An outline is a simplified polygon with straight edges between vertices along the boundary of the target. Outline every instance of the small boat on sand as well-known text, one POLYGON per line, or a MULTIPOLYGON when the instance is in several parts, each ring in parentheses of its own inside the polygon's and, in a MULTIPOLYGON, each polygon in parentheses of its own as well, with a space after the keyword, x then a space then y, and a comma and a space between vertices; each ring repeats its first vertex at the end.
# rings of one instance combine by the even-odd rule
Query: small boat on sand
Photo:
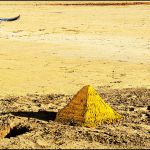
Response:
POLYGON ((16 16, 18 17, 8 18, 0 18, 0 22, 5 21, 14 21, 20 18, 20 15, 16 16))

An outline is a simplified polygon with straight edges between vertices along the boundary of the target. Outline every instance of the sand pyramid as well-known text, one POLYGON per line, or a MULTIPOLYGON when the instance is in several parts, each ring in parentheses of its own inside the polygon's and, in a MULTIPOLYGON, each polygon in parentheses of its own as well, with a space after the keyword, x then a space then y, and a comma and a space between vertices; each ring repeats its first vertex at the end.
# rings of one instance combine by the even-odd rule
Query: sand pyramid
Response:
POLYGON ((103 123, 111 123, 115 122, 121 118, 121 115, 120 115, 107 104, 105 102, 93 88, 89 85, 88 85, 86 86, 85 86, 79 91, 78 92, 68 104, 67 106, 62 109, 57 113, 56 120, 57 121, 64 123, 73 123, 81 126, 94 127, 101 125, 103 123))

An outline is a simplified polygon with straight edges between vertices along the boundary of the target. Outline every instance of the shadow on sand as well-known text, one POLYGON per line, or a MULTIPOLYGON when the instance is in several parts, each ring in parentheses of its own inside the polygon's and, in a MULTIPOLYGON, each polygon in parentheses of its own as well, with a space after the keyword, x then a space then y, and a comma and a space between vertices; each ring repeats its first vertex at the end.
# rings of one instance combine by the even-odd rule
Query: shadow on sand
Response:
POLYGON ((22 117, 33 118, 46 121, 52 120, 53 122, 55 120, 57 113, 57 112, 44 111, 32 112, 25 112, 19 111, 17 112, 12 112, 2 113, 5 114, 13 114, 11 115, 22 117))

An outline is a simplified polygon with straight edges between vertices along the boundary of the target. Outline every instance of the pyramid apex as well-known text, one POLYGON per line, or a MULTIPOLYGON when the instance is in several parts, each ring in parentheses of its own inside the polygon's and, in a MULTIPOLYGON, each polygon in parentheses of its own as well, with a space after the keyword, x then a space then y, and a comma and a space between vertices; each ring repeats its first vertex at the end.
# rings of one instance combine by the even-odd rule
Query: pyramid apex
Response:
POLYGON ((95 88, 90 85, 86 85, 81 89, 85 88, 89 89, 90 88, 94 89, 95 88))
POLYGON ((90 85, 85 85, 83 88, 92 86, 90 85))

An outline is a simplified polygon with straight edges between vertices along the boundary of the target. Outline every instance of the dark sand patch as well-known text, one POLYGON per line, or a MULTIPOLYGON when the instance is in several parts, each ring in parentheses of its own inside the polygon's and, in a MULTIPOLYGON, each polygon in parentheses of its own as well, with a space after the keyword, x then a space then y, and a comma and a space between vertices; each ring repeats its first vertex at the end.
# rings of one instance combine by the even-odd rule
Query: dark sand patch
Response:
POLYGON ((150 89, 141 88, 137 89, 133 88, 129 89, 115 90, 103 87, 98 87, 98 91, 105 101, 111 105, 111 107, 118 111, 125 118, 120 122, 113 125, 103 125, 97 128, 88 128, 75 126, 71 126, 59 123, 54 121, 57 111, 65 106, 69 102, 72 97, 72 95, 55 94, 39 95, 36 94, 19 97, 9 97, 0 99, 0 108, 1 112, 0 116, 1 136, 0 148, 7 148, 11 147, 22 148, 70 148, 69 142, 73 142, 75 148, 94 148, 93 143, 98 148, 105 146, 113 148, 147 148, 150 146, 149 142, 150 134, 149 136, 150 128, 150 113, 149 109, 150 103, 150 89), (15 130, 15 134, 20 134, 14 137, 11 137, 9 141, 5 140, 10 138, 3 138, 9 135, 8 133, 12 133, 13 129, 15 130), (21 132, 17 130, 18 124, 22 125, 21 132), (12 141, 15 145, 11 146, 12 141), (38 138, 39 139, 43 142, 39 142, 38 138), (23 141, 26 140, 26 145, 23 141), (20 141, 20 138, 24 140, 22 141, 20 141), (12 128, 10 132, 10 128, 12 128), (30 127, 30 129, 26 127, 30 127), (16 137, 20 137, 19 139, 16 137), (79 142, 81 142, 79 146, 79 142), (85 144, 83 143, 88 142, 85 144))

